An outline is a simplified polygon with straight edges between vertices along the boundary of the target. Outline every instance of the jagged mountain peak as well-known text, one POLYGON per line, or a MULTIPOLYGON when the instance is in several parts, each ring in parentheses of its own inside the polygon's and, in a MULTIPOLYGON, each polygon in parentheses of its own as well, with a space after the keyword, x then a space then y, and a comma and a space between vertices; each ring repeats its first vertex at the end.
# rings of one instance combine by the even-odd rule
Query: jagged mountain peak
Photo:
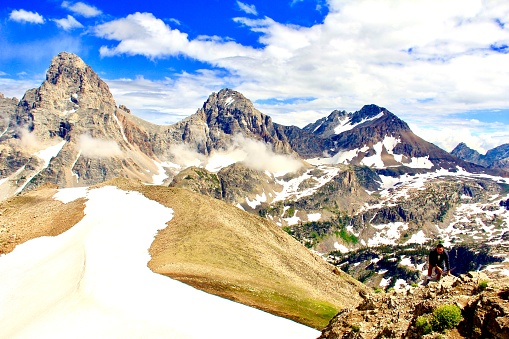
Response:
POLYGON ((461 142, 451 152, 451 154, 463 160, 482 166, 489 168, 500 169, 507 169, 509 166, 509 144, 504 144, 496 147, 487 151, 485 155, 481 154, 475 150, 468 147, 465 143, 461 142))
POLYGON ((46 80, 52 82, 50 83, 56 84, 61 76, 66 72, 70 73, 74 72, 79 69, 84 70, 88 67, 86 63, 78 56, 72 53, 62 52, 55 56, 52 60, 49 68, 46 75, 46 80))
POLYGON ((477 163, 478 161, 482 156, 480 153, 473 149, 469 147, 463 142, 461 142, 451 151, 451 155, 452 154, 463 160, 472 162, 477 163))
POLYGON ((217 94, 215 93, 214 93, 210 96, 214 96, 216 99, 218 104, 224 106, 229 106, 235 102, 237 102, 237 104, 240 100, 241 102, 246 101, 252 104, 243 94, 239 92, 232 89, 226 88, 220 90, 217 94))
POLYGON ((383 129, 387 135, 398 137, 401 133, 411 131, 407 124, 385 108, 373 104, 362 106, 359 111, 347 113, 346 111, 342 111, 334 110, 330 115, 304 127, 304 130, 315 135, 320 138, 325 139, 334 138, 344 133, 351 133, 351 131, 360 127, 378 126, 377 129, 383 129))
POLYGON ((375 104, 367 104, 369 105, 364 105, 360 110, 356 112, 354 112, 363 117, 369 117, 367 118, 373 117, 381 113, 386 112, 387 112, 387 108, 381 107, 375 104))
POLYGON ((249 99, 239 92, 228 88, 225 88, 216 93, 212 93, 204 104, 203 109, 209 118, 214 115, 221 116, 227 116, 231 115, 235 116, 248 115, 255 115, 259 117, 264 117, 266 116, 257 110, 249 99))
MULTIPOLYGON (((185 122, 189 125, 186 130, 195 131, 201 128, 204 121, 207 126, 207 132, 205 137, 209 139, 207 142, 209 150, 214 149, 226 149, 232 145, 232 137, 239 134, 252 139, 259 140, 272 145, 274 150, 278 153, 293 153, 291 146, 288 142, 288 138, 284 134, 283 127, 277 124, 273 123, 271 118, 257 110, 254 106, 252 102, 239 92, 231 89, 225 88, 216 93, 212 93, 202 107, 196 114, 185 122)), ((185 137, 184 141, 189 141, 185 137)))
POLYGON ((41 98, 41 106, 47 109, 52 109, 65 112, 74 111, 80 108, 87 108, 110 109, 115 107, 115 102, 107 84, 101 79, 93 69, 89 66, 78 56, 74 54, 66 52, 62 52, 53 58, 46 75, 46 79, 38 90, 41 98))

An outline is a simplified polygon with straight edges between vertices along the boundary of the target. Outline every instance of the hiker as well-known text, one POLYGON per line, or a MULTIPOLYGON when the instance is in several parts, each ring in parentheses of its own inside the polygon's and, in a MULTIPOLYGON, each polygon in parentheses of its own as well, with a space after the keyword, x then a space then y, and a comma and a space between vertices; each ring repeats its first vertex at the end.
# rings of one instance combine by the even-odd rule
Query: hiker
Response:
POLYGON ((429 256, 428 269, 428 273, 426 279, 428 283, 431 279, 434 268, 437 275, 437 282, 441 277, 443 275, 447 275, 450 270, 449 257, 447 253, 444 248, 443 244, 439 243, 436 248, 430 251, 429 256))

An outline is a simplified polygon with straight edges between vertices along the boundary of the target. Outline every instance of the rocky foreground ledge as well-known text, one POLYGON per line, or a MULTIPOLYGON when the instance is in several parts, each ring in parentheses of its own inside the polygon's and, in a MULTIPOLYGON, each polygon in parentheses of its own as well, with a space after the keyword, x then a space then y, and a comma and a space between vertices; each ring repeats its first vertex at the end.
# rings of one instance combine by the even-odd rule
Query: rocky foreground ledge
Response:
POLYGON ((427 286, 420 286, 406 290, 364 295, 364 301, 355 309, 344 309, 333 318, 318 339, 359 338, 367 339, 372 338, 509 338, 509 278, 489 278, 486 274, 478 272, 469 272, 458 277, 446 276, 439 282, 432 282, 427 286), (456 305, 461 312, 461 321, 452 329, 440 332, 436 331, 426 330, 422 324, 422 319, 430 319, 434 311, 442 305, 456 305))

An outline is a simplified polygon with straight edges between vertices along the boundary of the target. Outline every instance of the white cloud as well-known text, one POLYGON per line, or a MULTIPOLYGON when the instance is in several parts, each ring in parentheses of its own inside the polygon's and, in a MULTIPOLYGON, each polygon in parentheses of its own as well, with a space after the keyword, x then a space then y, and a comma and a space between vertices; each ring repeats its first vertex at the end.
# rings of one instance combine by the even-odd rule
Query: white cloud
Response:
POLYGON ((231 149, 226 151, 225 153, 231 152, 234 150, 240 150, 244 153, 245 157, 237 160, 244 161, 244 164, 250 168, 261 171, 268 171, 272 173, 285 172, 283 173, 294 172, 300 169, 304 165, 298 160, 293 158, 289 155, 276 154, 271 147, 271 145, 263 142, 248 138, 243 137, 240 133, 234 136, 234 143, 231 149))
POLYGON ((237 5, 238 5, 240 10, 248 14, 257 15, 258 15, 255 5, 249 5, 240 1, 237 0, 237 5))
POLYGON ((53 20, 58 26, 67 31, 71 30, 75 28, 81 28, 84 26, 79 22, 72 16, 67 14, 67 18, 57 19, 53 19, 53 20))
POLYGON ((219 92, 225 79, 221 79, 220 74, 214 71, 202 70, 193 75, 186 73, 177 74, 174 79, 166 79, 159 81, 148 80, 141 76, 134 79, 116 79, 106 80, 116 102, 128 106, 134 114, 139 116, 146 120, 162 125, 175 123, 196 112, 203 104, 212 92, 219 92), (171 102, 171 107, 166 104, 171 102))
POLYGON ((62 7, 68 9, 74 13, 81 16, 88 18, 97 16, 103 13, 102 12, 102 11, 93 6, 86 4, 82 2, 79 2, 72 4, 68 1, 63 1, 62 3, 62 7))
POLYGON ((203 154, 199 153, 194 149, 192 149, 189 145, 185 144, 171 144, 168 150, 168 154, 171 156, 171 161, 185 168, 191 166, 201 166, 207 161, 207 157, 203 154))
POLYGON ((40 86, 44 78, 38 79, 14 79, 7 77, 0 77, 0 93, 4 94, 6 98, 7 97, 15 97, 21 99, 23 96, 27 89, 34 88, 40 86))
POLYGON ((78 142, 79 146, 81 150, 81 155, 92 158, 104 158, 116 156, 122 156, 122 152, 119 146, 115 141, 111 140, 106 140, 94 138, 87 134, 79 135, 78 142))
POLYGON ((451 152, 459 143, 464 142, 471 148, 482 154, 491 149, 498 146, 509 142, 509 125, 498 123, 487 124, 470 120, 463 120, 451 118, 438 118, 442 123, 434 125, 410 124, 410 127, 415 134, 428 141, 432 142, 446 151, 451 152))
MULTIPOLYGON (((173 29, 162 20, 149 13, 137 13, 96 26, 93 33, 112 42, 100 48, 101 56, 141 55, 153 60, 184 56, 210 65, 209 70, 202 69, 192 74, 182 72, 164 80, 150 81, 141 77, 136 79, 110 79, 108 83, 117 100, 155 123, 171 123, 195 112, 210 93, 225 87, 234 88, 256 103, 257 108, 281 124, 302 126, 328 114, 335 109, 354 111, 369 103, 382 105, 414 126, 440 126, 440 132, 420 136, 449 150, 457 138, 443 139, 449 133, 455 135, 457 119, 450 118, 456 113, 476 110, 509 109, 507 97, 509 90, 509 53, 498 52, 491 47, 509 45, 509 2, 505 1, 453 0, 426 0, 404 1, 380 0, 331 0, 327 3, 329 11, 322 23, 307 27, 279 23, 268 17, 261 19, 235 18, 241 29, 248 29, 257 33, 262 47, 255 48, 232 41, 227 37, 200 37, 192 40, 183 29, 173 29), (315 98, 296 102, 285 102, 285 98, 315 98), (268 99, 281 99, 274 103, 268 99)), ((468 134, 487 141, 475 147, 486 148, 492 143, 509 142, 509 136, 498 128, 485 133, 494 136, 488 139, 482 131, 485 125, 478 125, 468 134)))
MULTIPOLYGON (((238 90, 254 101, 272 98, 313 97, 317 99, 292 105, 281 104, 264 106, 264 113, 282 118, 276 122, 285 123, 293 121, 293 112, 312 111, 326 114, 335 109, 357 110, 368 102, 386 107, 395 113, 422 114, 436 113, 449 114, 474 109, 509 108, 506 94, 509 90, 509 54, 498 53, 489 46, 509 44, 509 30, 501 28, 496 19, 509 17, 509 4, 500 1, 481 3, 476 0, 467 0, 458 5, 457 1, 390 1, 360 0, 356 1, 329 1, 329 13, 323 22, 309 28, 278 23, 270 18, 259 19, 235 18, 236 22, 260 34, 260 42, 265 46, 257 49, 232 42, 209 38, 191 40, 185 32, 171 29, 161 20, 148 13, 135 13, 123 19, 115 20, 96 27, 96 35, 119 43, 115 46, 100 48, 103 56, 126 55, 143 55, 152 59, 183 55, 221 68, 230 74, 228 86, 238 90)), ((217 84, 225 74, 218 74, 217 84)))
POLYGON ((207 37, 201 36, 195 40, 189 40, 187 34, 176 29, 172 29, 160 19, 149 13, 134 13, 125 18, 115 20, 96 26, 94 32, 98 36, 106 39, 120 41, 116 47, 101 46, 100 50, 101 56, 112 56, 124 54, 131 55, 142 55, 152 59, 183 55, 219 65, 218 60, 233 58, 254 57, 257 53, 252 47, 246 47, 231 41, 218 41, 217 37, 207 37))
POLYGON ((22 9, 18 10, 13 10, 10 14, 9 19, 17 22, 26 23, 43 24, 44 20, 43 16, 36 12, 27 11, 22 9))
POLYGON ((27 128, 22 128, 24 129, 18 130, 18 132, 20 136, 21 145, 24 150, 28 152, 34 152, 39 150, 40 149, 41 141, 37 139, 37 138, 34 133, 30 133, 27 128))

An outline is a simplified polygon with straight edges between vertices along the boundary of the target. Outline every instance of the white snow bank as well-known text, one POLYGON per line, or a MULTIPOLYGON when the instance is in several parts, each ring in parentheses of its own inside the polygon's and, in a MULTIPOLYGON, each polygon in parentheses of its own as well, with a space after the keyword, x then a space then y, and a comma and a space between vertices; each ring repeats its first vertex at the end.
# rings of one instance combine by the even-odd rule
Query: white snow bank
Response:
POLYGON ((53 199, 58 200, 64 203, 65 204, 75 200, 79 198, 86 197, 86 195, 88 191, 88 187, 76 187, 78 188, 73 188, 59 189, 55 195, 54 194, 53 199))
MULTIPOLYGON (((88 191, 84 218, 70 230, 58 236, 37 238, 20 245, 11 253, 0 257, 0 337, 7 338, 238 338, 240 332, 243 338, 315 338, 320 334, 316 330, 276 316, 202 292, 182 283, 152 272, 146 267, 150 258, 148 250, 157 230, 166 227, 174 212, 136 192, 126 192, 113 187, 103 187, 88 191)), ((78 195, 76 190, 68 194, 61 190, 56 196, 66 201, 78 195)))
POLYGON ((44 160, 45 163, 44 168, 48 167, 49 164, 52 158, 57 156, 67 141, 63 140, 62 141, 55 145, 49 147, 45 149, 39 151, 35 153, 35 155, 44 160))
POLYGON ((426 243, 429 239, 430 238, 427 238, 422 230, 419 230, 417 233, 413 234, 412 234, 411 238, 404 244, 412 244, 410 243, 422 244, 426 243))
POLYGON ((337 251, 338 250, 342 253, 348 253, 349 251, 349 249, 345 246, 341 244, 340 244, 337 242, 334 243, 334 247, 337 251))

